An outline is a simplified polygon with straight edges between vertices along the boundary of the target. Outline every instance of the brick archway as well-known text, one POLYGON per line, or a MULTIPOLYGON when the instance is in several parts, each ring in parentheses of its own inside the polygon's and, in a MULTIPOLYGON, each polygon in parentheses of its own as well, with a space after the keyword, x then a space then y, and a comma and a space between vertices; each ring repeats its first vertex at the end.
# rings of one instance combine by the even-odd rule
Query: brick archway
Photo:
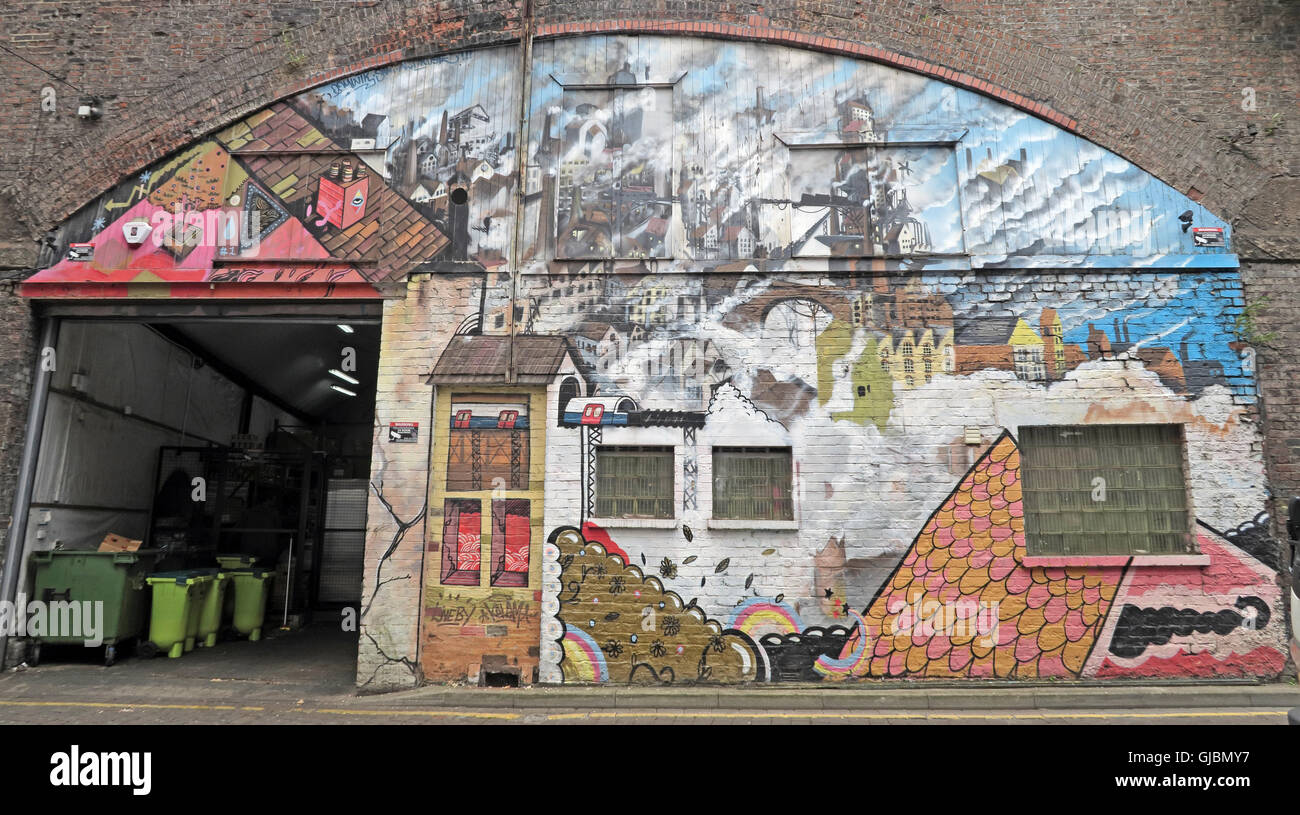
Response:
MULTIPOLYGON (((1081 64, 1064 52, 1029 41, 968 15, 924 9, 904 0, 882 0, 867 15, 831 16, 811 4, 791 3, 760 13, 737 14, 735 4, 706 0, 703 10, 675 13, 675 3, 660 2, 611 15, 610 4, 592 0, 535 0, 531 13, 537 38, 605 34, 672 34, 771 42, 877 61, 975 90, 1055 123, 1121 155, 1229 219, 1237 215, 1270 172, 1267 167, 1230 152, 1225 155, 1206 128, 1170 112, 1155 112, 1102 69, 1081 64)), ((207 62, 200 73, 175 77, 167 92, 149 97, 148 103, 111 106, 103 121, 88 127, 73 120, 71 129, 93 127, 66 141, 58 159, 18 168, 20 177, 49 179, 24 190, 25 221, 36 231, 49 228, 125 176, 193 140, 274 101, 330 81, 397 62, 464 49, 517 42, 524 30, 523 0, 492 3, 463 2, 443 11, 431 3, 354 4, 347 10, 207 62), (316 60, 302 49, 312 42, 326 47, 333 56, 316 60)))

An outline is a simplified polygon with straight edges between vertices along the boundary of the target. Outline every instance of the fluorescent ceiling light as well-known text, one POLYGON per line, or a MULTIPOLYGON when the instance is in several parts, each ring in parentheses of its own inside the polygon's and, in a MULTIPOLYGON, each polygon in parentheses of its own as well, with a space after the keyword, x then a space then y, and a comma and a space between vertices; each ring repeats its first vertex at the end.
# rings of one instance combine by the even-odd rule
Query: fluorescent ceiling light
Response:
POLYGON ((337 385, 331 384, 331 388, 336 391, 344 394, 348 396, 356 396, 356 393, 341 386, 337 385))
POLYGON ((346 334, 350 334, 354 333, 354 329, 350 325, 344 324, 338 324, 337 327, 346 334))
POLYGON ((330 374, 352 385, 359 385, 359 380, 352 377, 344 373, 337 369, 328 369, 330 374))

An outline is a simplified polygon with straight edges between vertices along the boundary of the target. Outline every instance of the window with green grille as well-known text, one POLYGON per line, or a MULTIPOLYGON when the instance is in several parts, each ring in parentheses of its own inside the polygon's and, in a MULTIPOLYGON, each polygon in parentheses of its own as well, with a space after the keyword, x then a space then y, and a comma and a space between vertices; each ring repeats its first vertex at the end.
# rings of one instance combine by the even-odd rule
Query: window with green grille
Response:
POLYGON ((596 484, 596 515, 602 518, 674 518, 674 455, 672 447, 629 447, 603 446, 595 449, 596 484))
POLYGON ((1023 426, 1019 434, 1027 554, 1056 556, 1095 555, 1185 554, 1194 551, 1186 489, 1182 428, 1178 425, 1096 425, 1088 426, 1023 426))
POLYGON ((723 520, 780 520, 789 521, 794 519, 792 495, 792 457, 790 448, 715 448, 712 452, 713 480, 713 518, 723 520))

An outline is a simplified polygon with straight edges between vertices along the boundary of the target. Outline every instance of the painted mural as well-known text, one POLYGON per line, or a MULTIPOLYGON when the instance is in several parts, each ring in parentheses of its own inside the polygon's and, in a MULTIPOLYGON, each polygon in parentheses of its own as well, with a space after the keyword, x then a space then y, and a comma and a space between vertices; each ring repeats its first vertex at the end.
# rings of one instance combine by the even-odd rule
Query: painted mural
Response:
POLYGON ((536 46, 526 171, 525 257, 544 263, 567 257, 660 258, 683 270, 705 261, 752 259, 759 268, 801 268, 825 258, 874 259, 867 269, 1076 268, 1221 266, 1226 248, 1195 248, 1188 225, 1226 227, 1212 215, 1118 157, 1045 122, 968 91, 880 65, 773 46, 702 40, 611 36, 541 42, 536 46), (568 254, 574 202, 587 202, 594 226, 583 234, 602 231, 606 211, 633 213, 638 241, 568 254), (671 113, 672 133, 650 123, 671 113))
POLYGON ((119 186, 64 226, 51 267, 27 281, 29 292, 218 296, 224 283, 300 283, 276 296, 387 296, 383 364, 397 376, 384 399, 435 407, 431 459, 405 460, 376 442, 375 485, 430 474, 423 499, 375 509, 381 543, 363 626, 385 664, 454 680, 493 663, 542 682, 830 681, 895 677, 1269 676, 1281 670, 1285 645, 1273 550, 1257 519, 1267 497, 1251 350, 1237 332, 1245 302, 1228 224, 1120 157, 1035 117, 964 89, 882 65, 778 46, 684 38, 605 36, 538 41, 520 123, 519 51, 508 46, 420 60, 352 76, 265 108, 119 186), (1026 549, 1018 447, 1022 425, 1164 424, 1182 428, 1189 531, 1184 562, 1037 563, 1026 549), (599 459, 627 448, 660 455, 672 492, 628 517, 601 517, 599 459), (1223 245, 1202 242, 1193 226, 1223 229, 1223 245), (389 620, 419 617, 416 635, 389 620))
MULTIPOLYGON (((929 518, 863 609, 852 605, 854 590, 868 581, 871 564, 845 559, 843 541, 833 540, 814 556, 813 591, 771 594, 765 576, 792 571, 751 566, 744 547, 715 548, 727 557, 710 562, 709 548, 689 539, 677 542, 678 558, 625 550, 597 525, 557 531, 549 556, 560 563, 557 604, 559 677, 563 681, 709 681, 704 660, 694 674, 662 661, 667 654, 707 653, 671 619, 666 630, 656 620, 666 585, 697 595, 687 603, 670 591, 672 608, 693 610, 719 654, 727 653, 743 671, 739 681, 837 681, 854 678, 980 678, 1241 677, 1277 675, 1285 666, 1285 630, 1273 619, 1281 598, 1274 568, 1204 524, 1198 526, 1197 550, 1209 560, 1203 565, 1135 565, 1131 558, 1099 559, 1095 565, 1027 565, 1019 455, 1014 438, 1005 431, 981 456, 929 518), (654 574, 651 593, 609 598, 620 604, 616 614, 595 614, 608 592, 622 593, 622 570, 605 586, 606 570, 573 565, 591 550, 601 563, 642 562, 631 569, 640 590, 644 569, 654 574), (712 620, 700 597, 738 597, 719 621, 712 620), (632 663, 610 661, 643 640, 660 647, 632 652, 632 663), (734 579, 751 568, 741 584, 734 579)), ((778 554, 768 547, 758 560, 778 554)))
POLYGON ((640 566, 627 563, 627 555, 612 544, 589 540, 576 528, 558 528, 553 534, 549 554, 558 557, 563 653, 564 681, 589 682, 609 681, 671 683, 680 678, 695 681, 742 682, 766 679, 765 667, 756 644, 742 631, 707 617, 695 600, 685 601, 677 593, 665 589, 659 575, 674 574, 671 561, 652 565, 649 574, 640 566))
POLYGON ((429 262, 473 260, 482 267, 502 264, 512 221, 511 199, 515 185, 515 133, 506 126, 518 86, 517 63, 499 51, 437 57, 350 78, 268 107, 125 181, 65 223, 53 244, 51 265, 26 281, 29 294, 42 296, 301 297, 371 297, 402 292, 407 274, 429 262), (273 282, 277 289, 235 285, 273 282))
MULTIPOLYGON (((535 52, 526 138, 518 132, 517 99, 522 85, 514 49, 494 48, 418 60, 350 77, 275 104, 124 181, 65 223, 51 245, 50 266, 27 281, 33 294, 123 296, 129 291, 199 297, 214 284, 268 282, 299 285, 300 296, 357 295, 368 282, 391 294, 390 283, 434 261, 497 271, 512 254, 517 193, 524 197, 521 257, 527 265, 573 260, 651 259, 660 271, 748 259, 759 270, 846 268, 850 270, 1044 268, 1220 267, 1236 265, 1226 246, 1198 246, 1189 226, 1227 228, 1225 223, 1115 155, 1040 120, 974 93, 881 65, 775 46, 655 37, 593 37, 540 42, 535 52)), ((246 289, 221 289, 222 296, 242 296, 246 289)))

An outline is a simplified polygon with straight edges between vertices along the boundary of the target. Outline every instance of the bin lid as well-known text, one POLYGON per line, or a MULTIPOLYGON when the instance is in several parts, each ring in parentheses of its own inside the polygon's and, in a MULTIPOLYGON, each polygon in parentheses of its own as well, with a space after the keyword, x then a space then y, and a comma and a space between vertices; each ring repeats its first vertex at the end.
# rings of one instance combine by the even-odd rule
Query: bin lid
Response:
POLYGON ((95 557, 154 557, 161 553, 158 549, 141 549, 133 551, 110 551, 63 549, 36 551, 29 554, 32 559, 46 560, 56 557, 86 556, 95 557))
POLYGON ((173 580, 178 584, 184 584, 194 582, 203 582, 212 580, 215 575, 196 569, 187 569, 164 572, 157 572, 147 577, 146 580, 162 582, 173 580))
POLYGON ((241 568, 223 569, 222 572, 228 576, 251 576, 261 578, 266 578, 274 575, 274 570, 253 567, 241 568))

